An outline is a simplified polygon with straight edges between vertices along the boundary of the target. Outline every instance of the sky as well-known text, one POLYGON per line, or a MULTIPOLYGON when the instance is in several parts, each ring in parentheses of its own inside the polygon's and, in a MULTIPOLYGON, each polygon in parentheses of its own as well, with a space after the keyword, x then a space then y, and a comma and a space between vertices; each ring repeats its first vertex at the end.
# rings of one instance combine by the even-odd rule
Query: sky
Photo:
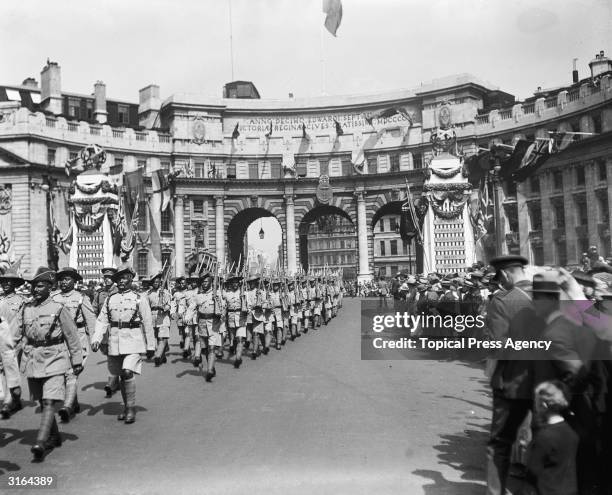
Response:
MULTIPOLYGON (((436 77, 468 72, 524 99, 537 88, 563 85, 571 81, 572 58, 577 58, 581 77, 587 76, 588 63, 600 49, 612 54, 612 0, 342 0, 344 15, 336 38, 323 29, 324 16, 320 0, 231 0, 234 79, 253 80, 263 98, 286 98, 290 91, 297 97, 363 93, 415 87, 436 77)), ((48 58, 61 64, 63 88, 67 91, 90 94, 97 79, 106 82, 108 97, 138 102, 138 89, 152 83, 160 85, 162 98, 181 92, 220 96, 222 85, 232 79, 230 48, 230 0, 5 0, 0 5, 0 83, 17 84, 30 75, 40 79, 40 71, 48 58)))
MULTIPOLYGON (((538 86, 545 88, 571 83, 572 60, 577 57, 580 78, 588 76, 588 63, 601 49, 612 56, 612 0, 343 0, 343 18, 336 38, 323 29, 322 0, 1 0, 0 11, 0 84, 17 84, 30 75, 40 81, 40 71, 48 58, 61 64, 63 90, 90 95, 97 79, 107 83, 107 97, 137 102, 139 89, 153 83, 159 85, 162 99, 176 93, 197 93, 220 98, 223 84, 234 79, 252 80, 263 98, 286 98, 290 92, 297 97, 367 93, 415 87, 434 78, 468 72, 522 99, 531 95, 538 86), (230 49, 230 31, 233 43, 233 58, 230 49)), ((259 248, 276 249, 274 243, 280 241, 280 232, 270 221, 266 238, 259 248)), ((251 239, 258 239, 259 225, 253 225, 251 239)))

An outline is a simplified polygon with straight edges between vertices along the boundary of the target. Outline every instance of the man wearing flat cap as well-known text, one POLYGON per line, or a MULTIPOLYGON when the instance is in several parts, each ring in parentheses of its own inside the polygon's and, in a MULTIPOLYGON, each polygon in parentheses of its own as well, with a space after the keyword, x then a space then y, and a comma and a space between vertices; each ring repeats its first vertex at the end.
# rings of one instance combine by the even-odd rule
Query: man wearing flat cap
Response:
MULTIPOLYGON (((112 277, 117 271, 117 269, 113 267, 104 267, 101 271, 103 278, 103 286, 95 292, 92 302, 92 307, 97 319, 102 309, 105 301, 108 296, 117 292, 117 289, 112 277)), ((111 398, 114 393, 119 390, 119 381, 118 377, 109 376, 106 384, 104 388, 106 394, 106 398, 111 398)), ((108 343, 105 336, 105 340, 101 343, 100 348, 101 352, 106 356, 108 353, 108 343)))
POLYGON ((148 356, 152 356, 155 348, 155 340, 152 325, 151 312, 146 294, 139 294, 132 290, 132 283, 135 273, 131 268, 127 267, 117 271, 112 277, 117 286, 117 292, 108 296, 101 311, 96 323, 96 328, 91 344, 92 350, 96 352, 104 338, 104 334, 108 333, 108 357, 107 364, 109 375, 120 377, 120 389, 124 405, 123 412, 116 418, 128 424, 135 422, 135 402, 136 393, 135 374, 140 376, 142 368, 141 354, 146 352, 148 356))
MULTIPOLYGON (((532 407, 532 400, 535 383, 534 361, 514 359, 511 354, 504 352, 491 355, 488 366, 493 392, 493 412, 491 434, 487 449, 487 494, 504 495, 509 470, 511 449, 521 425, 532 407)), ((508 338, 522 340, 534 340, 534 333, 541 330, 543 326, 535 313, 531 290, 532 282, 527 276, 524 269, 528 262, 523 256, 509 255, 492 259, 490 263, 496 271, 496 278, 505 289, 494 295, 489 302, 485 327, 485 331, 489 340, 505 342, 508 338)))
POLYGON ((26 375, 32 400, 39 401, 41 405, 41 422, 35 445, 31 449, 35 459, 41 460, 53 448, 61 445, 62 441, 55 417, 55 408, 65 397, 65 375, 70 369, 77 377, 83 370, 82 345, 74 319, 67 308, 50 297, 52 287, 55 281, 55 271, 41 266, 30 280, 32 295, 32 300, 24 305, 22 310, 18 313, 13 322, 24 342, 21 370, 26 375))
POLYGON ((6 388, 3 405, 0 410, 0 414, 3 419, 7 419, 22 408, 21 397, 21 379, 19 370, 18 357, 20 350, 18 346, 19 336, 17 330, 12 323, 16 316, 21 310, 26 301, 24 296, 15 292, 25 281, 15 271, 10 269, 0 277, 0 285, 3 291, 3 295, 0 299, 0 319, 5 325, 0 324, 0 360, 2 364, 2 373, 6 382, 6 388))
MULTIPOLYGON (((96 315, 95 315, 89 299, 80 292, 75 289, 75 284, 82 281, 82 277, 75 268, 67 267, 57 272, 55 276, 60 290, 52 295, 53 300, 67 308, 77 327, 82 347, 83 363, 84 367, 89 351, 89 337, 95 330, 96 315)), ((69 422, 80 410, 77 395, 77 377, 70 369, 66 374, 66 394, 63 407, 57 412, 63 422, 69 422)))

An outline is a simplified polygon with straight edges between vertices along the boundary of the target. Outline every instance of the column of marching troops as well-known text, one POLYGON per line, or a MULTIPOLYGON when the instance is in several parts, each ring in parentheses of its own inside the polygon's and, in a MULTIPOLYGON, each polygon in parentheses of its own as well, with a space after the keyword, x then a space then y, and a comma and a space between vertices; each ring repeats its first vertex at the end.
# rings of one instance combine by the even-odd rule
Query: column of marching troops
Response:
POLYGON ((84 369, 89 351, 100 351, 107 356, 108 380, 104 388, 107 399, 119 390, 123 400, 123 409, 117 419, 127 424, 135 422, 136 385, 135 376, 142 373, 143 354, 158 367, 167 362, 171 324, 173 319, 178 329, 183 358, 191 358, 193 366, 202 368, 206 381, 210 383, 216 375, 215 363, 228 348, 235 369, 239 369, 246 353, 253 360, 269 353, 272 345, 278 350, 287 342, 329 323, 342 306, 344 288, 340 273, 322 275, 270 276, 231 274, 224 278, 215 273, 201 272, 198 277, 176 278, 173 292, 164 287, 165 278, 162 272, 151 277, 148 290, 139 290, 133 282, 135 274, 131 267, 102 269, 104 284, 91 298, 77 288, 83 277, 73 268, 64 268, 56 272, 41 266, 34 276, 26 280, 10 269, 0 276, 0 284, 3 294, 0 300, 0 350, 5 398, 0 413, 3 419, 8 419, 23 408, 21 397, 21 374, 25 375, 32 400, 41 405, 41 421, 35 445, 31 449, 35 460, 42 460, 54 448, 63 444, 55 415, 67 424, 80 410, 77 394, 78 377, 84 369))
POLYGON ((486 360, 486 371, 493 393, 492 425, 487 448, 487 495, 504 495, 511 492, 526 495, 612 495, 612 327, 612 265, 602 261, 590 266, 588 271, 577 270, 570 272, 560 267, 528 267, 526 259, 520 256, 503 256, 491 260, 488 268, 479 262, 463 274, 442 275, 435 273, 417 276, 400 272, 389 285, 386 281, 379 282, 380 306, 387 304, 385 293, 391 294, 395 300, 394 309, 431 315, 483 315, 485 324, 481 332, 457 332, 451 329, 428 329, 428 336, 439 337, 476 336, 489 341, 505 342, 509 338, 520 341, 550 341, 549 351, 503 349, 491 351, 486 360))

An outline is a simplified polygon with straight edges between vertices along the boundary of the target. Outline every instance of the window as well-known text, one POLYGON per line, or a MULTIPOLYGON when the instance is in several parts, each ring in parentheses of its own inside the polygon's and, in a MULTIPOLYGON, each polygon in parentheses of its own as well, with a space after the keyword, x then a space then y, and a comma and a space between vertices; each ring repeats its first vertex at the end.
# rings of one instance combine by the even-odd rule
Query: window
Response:
POLYGON ((415 153, 413 156, 413 163, 414 169, 418 169, 422 168, 422 154, 420 153, 415 153))
POLYGON ((542 246, 536 246, 532 247, 534 265, 538 265, 539 266, 544 265, 544 251, 542 246))
POLYGON ((385 256, 386 254, 385 247, 385 243, 384 241, 380 241, 380 254, 381 256, 385 256))
POLYGON ((398 273, 399 270, 397 265, 391 265, 390 267, 390 271, 389 276, 393 276, 398 273))
POLYGON ((76 98, 69 98, 68 103, 68 116, 76 118, 80 118, 80 100, 76 98))
POLYGON ((171 230, 172 219, 171 216, 171 210, 168 206, 166 209, 162 211, 161 216, 161 228, 162 232, 170 232, 171 230))
POLYGON ((204 213, 204 204, 203 206, 204 201, 202 200, 193 200, 193 211, 194 215, 203 215, 204 213))
POLYGON ((576 202, 577 225, 586 226, 588 223, 588 211, 587 207, 586 202, 582 201, 576 202))
POLYGON ((126 105, 118 105, 118 120, 120 124, 127 124, 129 121, 129 107, 126 105))
POLYGON ((565 217, 564 206, 562 203, 558 203, 554 205, 554 212, 555 228, 557 228, 561 229, 565 228, 565 217))
POLYGON ((49 148, 47 152, 47 164, 51 166, 55 165, 56 157, 56 150, 52 148, 49 148))
POLYGON ((579 166, 575 168, 576 174, 576 184, 579 185, 584 185, 585 183, 585 171, 583 166, 579 166))
POLYGON ((195 162, 194 165, 194 177, 197 178, 205 178, 205 163, 203 162, 195 162))
POLYGON ((258 179, 259 170, 258 163, 256 162, 248 162, 248 178, 251 179, 258 179))
POLYGON ((563 267, 567 264, 567 249, 565 241, 559 241, 555 243, 556 251, 556 264, 563 267))
POLYGON ((93 120, 94 116, 94 104, 92 100, 87 100, 86 103, 86 112, 87 120, 93 120))
POLYGON ((533 193, 539 193, 540 191, 540 182, 539 177, 531 177, 530 182, 530 191, 533 193))
POLYGON ((148 276, 148 253, 143 251, 138 252, 137 261, 137 269, 139 278, 144 278, 148 276))
POLYGON ((298 177, 306 177, 307 173, 307 166, 305 162, 300 162, 302 163, 297 163, 296 168, 296 172, 298 177))
POLYGON ((605 161, 604 160, 600 160, 597 165, 598 171, 598 177, 599 181, 607 181, 607 166, 605 161))
POLYGON ((78 153, 74 151, 70 151, 72 152, 69 152, 69 160, 71 161, 75 161, 77 159, 78 155, 78 153))
POLYGON ((171 262, 172 262, 171 257, 172 252, 164 251, 161 253, 161 257, 162 267, 169 267, 171 262))
POLYGON ((390 254, 392 255, 396 255, 398 254, 397 245, 397 240, 391 240, 390 243, 390 254))
POLYGON ((396 218, 394 217, 390 217, 389 220, 389 231, 391 232, 395 232, 396 230, 397 225, 396 218))
POLYGON ((381 218, 379 221, 379 230, 380 232, 384 232, 384 218, 381 218))
POLYGON ((320 175, 320 168, 318 160, 309 160, 307 163, 307 176, 310 177, 319 177, 320 175))
POLYGON ((227 178, 230 179, 235 179, 236 177, 236 164, 231 162, 229 162, 227 166, 227 178))
POLYGON ((169 173, 170 171, 170 162, 166 161, 162 161, 160 165, 162 170, 166 173, 169 173))
POLYGON ((398 155, 390 155, 390 171, 393 172, 399 172, 400 170, 400 156, 398 155))
POLYGON ((143 169, 143 172, 145 168, 146 170, 146 159, 139 159, 138 158, 137 163, 138 168, 143 169))
POLYGON ((607 224, 609 223, 609 206, 608 199, 607 195, 602 195, 598 197, 599 215, 599 222, 607 224))
POLYGON ((542 224, 541 211, 539 203, 538 204, 532 205, 529 209, 531 227, 530 231, 537 231, 542 229, 542 224))
POLYGON ((557 171, 553 172, 553 186, 555 190, 562 190, 563 188, 563 175, 561 171, 557 171))

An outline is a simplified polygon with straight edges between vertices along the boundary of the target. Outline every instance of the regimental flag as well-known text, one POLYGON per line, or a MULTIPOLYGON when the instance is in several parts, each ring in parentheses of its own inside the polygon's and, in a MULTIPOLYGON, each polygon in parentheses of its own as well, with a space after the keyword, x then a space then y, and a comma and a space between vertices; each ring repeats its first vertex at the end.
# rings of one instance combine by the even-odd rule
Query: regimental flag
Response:
POLYGON ((143 201, 146 195, 143 177, 143 170, 139 168, 133 171, 125 172, 125 176, 124 176, 126 188, 126 203, 130 210, 133 211, 135 207, 137 200, 143 201))
POLYGON ((306 125, 304 122, 302 125, 302 139, 308 140, 310 139, 308 133, 307 135, 306 125))
POLYGON ((272 136, 273 130, 273 126, 271 121, 269 127, 268 132, 265 133, 265 137, 268 138, 270 138, 272 136))
POLYGON ((521 182, 538 169, 550 156, 553 147, 552 143, 553 139, 538 139, 530 144, 522 158, 519 166, 512 176, 514 180, 521 182))
POLYGON ((342 18, 342 5, 341 0, 323 0, 322 7, 323 7, 323 11, 326 15, 324 25, 327 30, 334 36, 336 36, 336 33, 340 25, 342 18))
POLYGON ((413 126, 413 118, 404 108, 400 107, 393 107, 386 109, 382 110, 374 114, 364 115, 364 118, 367 123, 374 128, 373 121, 375 119, 381 119, 388 118, 392 117, 396 115, 400 115, 409 122, 409 126, 413 126))
POLYGON ((166 210, 171 201, 172 195, 171 188, 167 177, 162 169, 159 169, 152 172, 152 190, 153 194, 161 193, 161 198, 160 207, 162 212, 166 210))
POLYGON ((240 137, 239 127, 239 123, 236 123, 235 127, 232 134, 232 138, 233 140, 238 139, 239 135, 240 137))

